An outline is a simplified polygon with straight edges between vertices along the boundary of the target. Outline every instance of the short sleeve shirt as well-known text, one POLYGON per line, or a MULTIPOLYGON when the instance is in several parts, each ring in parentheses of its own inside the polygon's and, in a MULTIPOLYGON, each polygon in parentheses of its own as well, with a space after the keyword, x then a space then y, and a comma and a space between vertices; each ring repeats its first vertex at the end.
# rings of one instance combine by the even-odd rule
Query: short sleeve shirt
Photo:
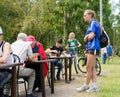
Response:
POLYGON ((95 20, 92 20, 89 24, 86 34, 87 35, 92 32, 95 34, 95 37, 86 43, 86 49, 89 50, 91 49, 96 50, 100 50, 100 43, 99 39, 100 35, 100 27, 99 23, 95 20))
POLYGON ((108 54, 111 55, 112 55, 112 46, 110 45, 106 47, 107 51, 108 54))
POLYGON ((49 48, 52 50, 57 50, 57 51, 60 56, 63 51, 63 48, 61 47, 57 48, 56 46, 53 46, 49 48))
POLYGON ((78 43, 77 45, 78 41, 77 39, 72 39, 74 40, 68 40, 67 43, 69 46, 69 51, 76 52, 77 52, 77 47, 78 43))
POLYGON ((30 45, 29 43, 28 45, 28 43, 21 40, 18 40, 13 43, 11 45, 13 53, 19 56, 21 62, 24 62, 25 61, 27 57, 32 57, 33 55, 32 49, 30 45))

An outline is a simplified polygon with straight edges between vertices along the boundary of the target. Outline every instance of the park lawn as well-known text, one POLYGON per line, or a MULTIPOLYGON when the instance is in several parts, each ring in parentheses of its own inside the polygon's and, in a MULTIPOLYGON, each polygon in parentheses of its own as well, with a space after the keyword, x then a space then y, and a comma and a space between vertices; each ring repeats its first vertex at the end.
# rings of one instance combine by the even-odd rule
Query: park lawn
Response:
POLYGON ((98 82, 100 87, 100 91, 97 93, 97 97, 120 97, 120 57, 115 56, 113 59, 113 61, 108 63, 108 62, 105 64, 101 64, 102 66, 102 71, 101 76, 98 77, 98 82))
MULTIPOLYGON (((102 64, 101 59, 100 57, 99 59, 101 64, 102 70, 100 76, 97 77, 99 86, 100 88, 98 92, 88 93, 86 91, 80 92, 75 91, 75 88, 78 87, 82 86, 85 82, 85 77, 84 75, 86 74, 80 73, 80 76, 77 76, 75 72, 74 66, 71 67, 73 67, 72 69, 72 73, 73 75, 71 76, 75 77, 75 81, 74 79, 69 85, 68 83, 66 88, 65 85, 67 85, 63 82, 54 84, 56 85, 55 87, 59 86, 59 89, 61 85, 61 93, 62 92, 63 92, 62 94, 64 95, 62 96, 60 97, 64 97, 65 94, 66 96, 68 92, 70 94, 72 95, 67 97, 120 97, 120 57, 114 56, 113 61, 108 63, 108 61, 106 64, 102 64), (64 87, 67 91, 66 92, 62 91, 63 88, 64 91, 64 87), (72 88, 69 88, 70 87, 72 88)), ((57 89, 56 92, 57 94, 57 89)), ((58 96, 53 96, 56 97, 58 96)))
MULTIPOLYGON (((114 56, 114 57, 113 61, 108 63, 108 61, 106 64, 102 64, 101 59, 100 57, 99 59, 101 64, 102 70, 100 76, 98 76, 97 81, 98 79, 98 83, 100 88, 98 92, 90 93, 85 92, 79 93, 75 93, 73 97, 120 97, 120 57, 114 56)), ((85 80, 85 77, 80 77, 80 81, 76 81, 76 85, 77 83, 79 86, 83 84, 84 84, 85 80)), ((82 75, 84 75, 83 73, 82 75)))

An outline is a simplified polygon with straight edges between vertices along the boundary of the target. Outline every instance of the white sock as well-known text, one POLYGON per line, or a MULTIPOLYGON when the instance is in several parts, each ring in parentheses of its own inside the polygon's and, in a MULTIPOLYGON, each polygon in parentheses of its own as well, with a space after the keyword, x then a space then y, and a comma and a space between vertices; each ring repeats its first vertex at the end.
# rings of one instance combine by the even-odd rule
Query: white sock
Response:
POLYGON ((92 87, 97 88, 98 88, 98 84, 96 83, 92 83, 92 87))
POLYGON ((85 84, 83 85, 89 87, 89 85, 87 84, 85 84))

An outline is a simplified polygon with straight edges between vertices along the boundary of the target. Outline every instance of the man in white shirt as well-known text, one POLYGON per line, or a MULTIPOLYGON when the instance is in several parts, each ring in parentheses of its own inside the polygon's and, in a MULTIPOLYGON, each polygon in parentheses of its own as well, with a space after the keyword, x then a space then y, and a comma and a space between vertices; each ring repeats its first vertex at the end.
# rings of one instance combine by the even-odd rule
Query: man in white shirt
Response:
MULTIPOLYGON (((25 62, 26 59, 33 60, 33 56, 32 49, 30 45, 30 43, 29 45, 26 41, 27 35, 24 33, 19 33, 16 41, 11 44, 12 49, 13 53, 17 55, 18 57, 19 55, 20 61, 21 62, 25 62)), ((36 95, 32 93, 33 86, 35 78, 35 71, 34 70, 29 68, 25 68, 24 66, 20 66, 19 75, 24 76, 30 76, 28 80, 29 82, 28 81, 29 85, 28 83, 27 97, 38 97, 36 95)))

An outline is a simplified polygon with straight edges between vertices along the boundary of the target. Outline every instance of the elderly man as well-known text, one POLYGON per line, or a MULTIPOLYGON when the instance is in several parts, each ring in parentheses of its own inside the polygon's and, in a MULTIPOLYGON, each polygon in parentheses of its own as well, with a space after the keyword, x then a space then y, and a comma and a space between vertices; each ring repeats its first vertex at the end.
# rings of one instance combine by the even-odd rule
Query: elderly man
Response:
MULTIPOLYGON (((13 43, 11 45, 13 53, 19 56, 21 62, 23 62, 27 59, 32 60, 33 58, 32 47, 31 49, 30 43, 29 45, 26 41, 27 35, 24 33, 19 33, 16 41, 13 43)), ((29 81, 27 93, 27 97, 38 97, 36 95, 32 93, 33 86, 35 78, 35 71, 34 70, 29 68, 25 68, 24 66, 20 66, 19 75, 24 76, 30 76, 28 80, 29 81)))
MULTIPOLYGON (((32 48, 32 50, 34 54, 35 59, 38 60, 42 60, 40 59, 45 60, 47 58, 45 53, 44 48, 42 44, 40 42, 36 41, 35 37, 31 35, 29 35, 26 40, 26 42, 30 43, 32 48)), ((40 81, 41 83, 40 74, 40 65, 39 64, 35 64, 31 63, 33 64, 29 63, 31 64, 26 64, 26 67, 31 68, 35 70, 35 75, 36 75, 34 84, 33 91, 36 91, 36 89, 39 89, 37 90, 39 93, 41 90, 41 85, 40 81)), ((48 70, 48 64, 46 63, 44 63, 44 68, 43 66, 44 72, 44 78, 47 74, 48 70)))

